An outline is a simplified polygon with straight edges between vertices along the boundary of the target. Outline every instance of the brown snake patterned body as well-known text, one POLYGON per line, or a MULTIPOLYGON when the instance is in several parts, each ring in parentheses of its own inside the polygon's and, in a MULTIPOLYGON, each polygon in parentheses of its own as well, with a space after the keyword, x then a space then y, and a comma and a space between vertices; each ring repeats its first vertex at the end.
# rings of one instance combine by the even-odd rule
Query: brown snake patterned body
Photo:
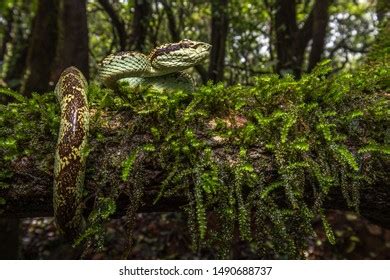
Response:
POLYGON ((58 140, 55 155, 54 178, 54 196, 53 201, 54 209, 54 213, 57 225, 67 239, 74 240, 83 228, 85 223, 82 214, 82 201, 84 178, 85 164, 86 158, 85 153, 87 142, 89 123, 89 111, 87 97, 87 83, 82 73, 76 67, 70 67, 63 72, 57 84, 55 91, 61 107, 61 119, 58 140))

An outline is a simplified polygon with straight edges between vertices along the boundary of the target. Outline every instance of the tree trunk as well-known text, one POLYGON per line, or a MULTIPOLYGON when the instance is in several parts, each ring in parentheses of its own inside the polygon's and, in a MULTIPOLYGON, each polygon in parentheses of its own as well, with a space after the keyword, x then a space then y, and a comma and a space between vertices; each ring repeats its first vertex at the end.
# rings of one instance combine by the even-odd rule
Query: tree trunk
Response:
POLYGON ((277 73, 282 74, 286 72, 292 72, 295 68, 297 63, 295 53, 296 55, 296 50, 292 47, 295 42, 295 37, 298 29, 296 19, 296 5, 295 0, 277 0, 276 4, 275 25, 276 41, 277 63, 276 68, 277 73))
POLYGON ((98 1, 110 18, 113 25, 117 33, 119 40, 120 50, 123 51, 126 49, 127 45, 127 37, 125 25, 123 21, 119 16, 113 7, 110 3, 109 0, 98 0, 98 1))
POLYGON ((387 17, 386 18, 386 14, 390 13, 390 2, 387 0, 377 0, 376 8, 376 12, 378 19, 378 20, 380 23, 384 22, 384 21, 387 17))
MULTIPOLYGON (((12 20, 12 9, 8 9, 4 14, 6 14, 4 16, 5 24, 3 32, 3 37, 0 48, 0 63, 2 64, 4 60, 4 57, 6 53, 7 49, 7 45, 11 40, 12 20)), ((1 69, 0 67, 0 71, 1 73, 1 69)))
POLYGON ((323 53, 325 41, 327 24, 329 19, 328 10, 331 0, 317 0, 314 5, 303 25, 299 30, 296 17, 296 0, 277 0, 275 3, 276 14, 275 15, 275 25, 277 61, 276 69, 277 73, 282 75, 289 72, 299 79, 303 70, 305 52, 310 41, 313 39, 312 53, 310 54, 311 62, 309 69, 312 69, 321 58, 323 53))
POLYGON ((171 6, 164 0, 160 0, 164 8, 164 10, 167 16, 168 24, 168 29, 170 33, 172 40, 176 42, 179 41, 180 41, 180 31, 178 30, 176 21, 174 13, 171 6))
POLYGON ((225 56, 227 35, 228 33, 229 20, 228 15, 228 0, 213 0, 211 3, 211 11, 212 15, 211 22, 211 40, 212 48, 210 57, 209 72, 208 70, 209 79, 215 82, 222 81, 224 76, 225 56))
POLYGON ((308 71, 310 72, 317 64, 321 60, 324 50, 327 31, 327 27, 329 19, 329 15, 328 11, 330 0, 324 0, 320 1, 316 1, 313 10, 313 15, 314 19, 313 26, 313 36, 311 50, 309 58, 308 71))
POLYGON ((129 45, 129 49, 134 50, 140 51, 144 51, 146 42, 147 34, 149 30, 148 25, 149 27, 149 19, 151 12, 151 5, 150 0, 135 0, 133 17, 132 24, 132 32, 130 36, 129 45))
POLYGON ((88 80, 89 78, 89 58, 88 35, 87 17, 86 8, 86 0, 60 0, 59 19, 59 35, 56 56, 56 66, 51 75, 53 81, 57 81, 62 71, 69 66, 74 66, 80 69, 80 70, 88 80))
POLYGON ((57 25, 59 2, 58 0, 40 0, 38 4, 38 9, 33 24, 32 33, 27 56, 27 75, 22 87, 23 95, 30 96, 33 91, 43 93, 53 88, 53 84, 50 85, 50 74, 55 60, 58 30, 57 25))
POLYGON ((7 54, 7 62, 6 60, 7 67, 4 79, 8 86, 12 89, 17 90, 20 88, 22 80, 26 67, 27 56, 29 43, 29 38, 26 34, 25 26, 24 28, 23 23, 23 19, 26 15, 30 13, 30 9, 31 1, 24 0, 19 3, 13 10, 12 26, 11 37, 12 39, 10 43, 12 47, 11 53, 7 54))
MULTIPOLYGON (((12 9, 9 8, 4 14, 4 22, 5 20, 4 26, 2 31, 3 35, 0 47, 0 87, 5 87, 7 86, 3 79, 2 79, 4 68, 4 61, 7 50, 7 46, 10 41, 12 40, 11 33, 13 21, 13 16, 12 9)), ((0 104, 5 104, 9 102, 10 99, 11 98, 5 95, 0 95, 0 104)))

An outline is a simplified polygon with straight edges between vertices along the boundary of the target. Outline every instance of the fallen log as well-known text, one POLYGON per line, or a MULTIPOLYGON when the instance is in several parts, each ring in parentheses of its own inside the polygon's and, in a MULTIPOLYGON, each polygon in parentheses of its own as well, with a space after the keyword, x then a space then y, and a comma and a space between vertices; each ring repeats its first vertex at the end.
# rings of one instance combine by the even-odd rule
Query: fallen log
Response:
MULTIPOLYGON (((34 168, 30 169, 26 168, 21 172, 14 175, 12 179, 14 181, 9 188, 0 190, 0 197, 5 198, 5 203, 0 209, 0 217, 11 218, 20 218, 49 216, 53 216, 52 197, 52 178, 50 174, 44 173, 34 168)), ((374 223, 386 228, 390 228, 390 189, 389 182, 379 182, 370 186, 365 186, 361 192, 359 214, 374 223)), ((145 178, 146 181, 154 181, 153 185, 146 186, 142 205, 139 209, 139 212, 169 212, 180 211, 182 206, 188 204, 187 197, 178 195, 167 198, 162 198, 155 204, 153 203, 159 192, 160 188, 158 179, 163 177, 155 171, 150 171, 150 178, 145 178)), ((350 210, 347 205, 339 188, 334 188, 324 203, 325 209, 329 209, 350 210)), ((125 195, 120 195, 116 201, 117 207, 114 217, 119 217, 125 214, 128 205, 131 198, 125 195)), ((86 177, 86 188, 92 190, 96 187, 94 179, 86 177)), ((92 205, 86 204, 86 213, 91 211, 92 205)), ((312 198, 308 197, 308 203, 312 198)), ((29 167, 34 165, 27 164, 29 167)))

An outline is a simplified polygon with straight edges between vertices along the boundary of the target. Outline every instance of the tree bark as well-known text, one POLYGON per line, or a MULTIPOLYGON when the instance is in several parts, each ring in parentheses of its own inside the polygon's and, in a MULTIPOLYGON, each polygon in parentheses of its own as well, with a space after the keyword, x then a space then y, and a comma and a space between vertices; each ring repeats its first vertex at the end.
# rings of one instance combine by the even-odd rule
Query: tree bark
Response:
POLYGON ((316 1, 313 10, 313 36, 310 54, 309 58, 308 71, 310 72, 317 64, 321 60, 324 50, 327 31, 327 27, 329 19, 329 15, 328 10, 330 4, 330 0, 324 0, 320 1, 316 1))
POLYGON ((56 65, 51 75, 53 81, 57 81, 62 71, 69 66, 74 66, 80 69, 80 70, 88 80, 89 78, 89 58, 88 35, 87 17, 86 8, 86 0, 60 0, 59 19, 58 28, 59 26, 59 35, 56 56, 56 65))
POLYGON ((229 23, 228 10, 228 0, 213 0, 211 3, 211 11, 212 15, 211 22, 211 42, 212 48, 210 57, 209 72, 208 70, 209 79, 215 82, 222 81, 224 77, 225 56, 226 48, 226 43, 229 23))
POLYGON ((40 0, 38 4, 38 9, 34 20, 27 58, 27 76, 23 84, 22 89, 23 95, 30 96, 33 91, 43 93, 54 87, 49 85, 50 81, 50 75, 55 58, 56 52, 58 28, 57 24, 59 3, 59 0, 40 0))
POLYGON ((134 10, 132 24, 132 29, 129 42, 129 49, 134 50, 140 51, 144 51, 146 42, 147 35, 149 24, 149 17, 151 13, 151 5, 150 0, 135 0, 134 6, 134 10))
POLYGON ((293 47, 295 40, 295 36, 297 32, 298 28, 296 20, 296 5, 295 0, 277 0, 276 3, 275 26, 276 40, 277 63, 276 68, 277 73, 282 74, 285 72, 289 72, 295 68, 297 63, 295 54, 296 52, 293 47))
POLYGON ((113 7, 110 3, 109 0, 98 0, 98 1, 110 18, 113 25, 117 33, 119 40, 119 46, 121 51, 125 50, 127 46, 127 35, 125 25, 123 21, 119 16, 113 7))

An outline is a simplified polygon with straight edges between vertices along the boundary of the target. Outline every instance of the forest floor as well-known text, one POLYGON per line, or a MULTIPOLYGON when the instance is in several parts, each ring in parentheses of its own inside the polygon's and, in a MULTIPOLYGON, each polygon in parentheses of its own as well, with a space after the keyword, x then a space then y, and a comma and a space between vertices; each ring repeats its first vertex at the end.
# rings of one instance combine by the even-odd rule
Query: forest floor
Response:
MULTIPOLYGON (((316 223, 314 227, 319 238, 308 240, 308 246, 304 254, 306 259, 390 259, 390 231, 368 222, 364 219, 349 212, 329 211, 328 218, 335 233, 337 242, 335 246, 331 245, 327 240, 320 222, 316 223)), ((138 214, 134 237, 134 248, 128 259, 214 259, 218 256, 212 250, 202 250, 194 253, 191 248, 191 241, 187 228, 185 217, 179 213, 151 213, 149 214, 138 214)), ((52 218, 35 218, 33 219, 24 219, 22 223, 21 236, 22 240, 21 253, 21 259, 66 259, 73 258, 71 249, 62 242, 56 229, 52 218)), ((119 259, 126 244, 126 232, 123 226, 123 220, 117 219, 110 222, 106 229, 106 243, 101 252, 95 252, 85 257, 91 259, 119 259)), ((237 241, 234 245, 233 258, 238 259, 260 259, 249 243, 237 241)), ((271 255, 266 258, 276 257, 271 255)))

